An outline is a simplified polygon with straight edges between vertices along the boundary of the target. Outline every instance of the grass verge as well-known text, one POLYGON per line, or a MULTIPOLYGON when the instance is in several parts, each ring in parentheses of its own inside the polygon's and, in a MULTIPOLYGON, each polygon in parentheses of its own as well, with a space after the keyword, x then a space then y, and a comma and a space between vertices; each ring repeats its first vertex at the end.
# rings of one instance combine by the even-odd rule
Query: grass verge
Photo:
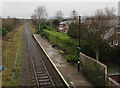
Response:
MULTIPOLYGON (((14 65, 13 73, 14 71, 13 75, 14 74, 13 78, 14 77, 12 81, 12 85, 14 86, 18 86, 19 84, 19 71, 21 67, 22 55, 22 49, 23 45, 22 47, 23 43, 22 45, 22 39, 21 39, 20 39, 18 47, 16 54, 16 58, 15 59, 16 63, 14 65)), ((21 34, 20 37, 21 38, 21 34)))
MULTIPOLYGON (((11 86, 12 84, 12 74, 14 70, 14 65, 16 56, 17 48, 19 52, 18 46, 19 44, 19 40, 21 40, 20 35, 20 34, 22 31, 22 26, 21 26, 19 27, 14 30, 10 32, 4 37, 2 43, 3 43, 2 46, 3 44, 2 49, 3 47, 2 61, 4 68, 4 69, 2 73, 2 85, 5 86, 11 86)), ((17 63, 20 61, 16 61, 17 63)))
POLYGON ((35 33, 35 29, 32 24, 28 26, 31 32, 34 33, 35 33), (32 25, 32 26, 31 27, 31 25, 32 25))

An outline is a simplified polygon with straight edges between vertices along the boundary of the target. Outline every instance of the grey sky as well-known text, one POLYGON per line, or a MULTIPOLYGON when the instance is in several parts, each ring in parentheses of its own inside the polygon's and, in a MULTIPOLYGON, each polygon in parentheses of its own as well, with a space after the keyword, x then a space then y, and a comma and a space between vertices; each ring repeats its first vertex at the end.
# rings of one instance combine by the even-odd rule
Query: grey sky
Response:
POLYGON ((116 11, 116 15, 118 11, 118 3, 116 2, 3 2, 2 5, 2 17, 8 17, 6 16, 15 17, 25 17, 29 18, 37 7, 43 5, 46 7, 48 14, 48 16, 54 16, 57 10, 62 10, 64 14, 64 16, 70 16, 72 10, 74 9, 79 13, 77 14, 84 15, 93 15, 93 13, 94 13, 96 9, 104 9, 106 7, 110 7, 108 8, 115 7, 116 11))

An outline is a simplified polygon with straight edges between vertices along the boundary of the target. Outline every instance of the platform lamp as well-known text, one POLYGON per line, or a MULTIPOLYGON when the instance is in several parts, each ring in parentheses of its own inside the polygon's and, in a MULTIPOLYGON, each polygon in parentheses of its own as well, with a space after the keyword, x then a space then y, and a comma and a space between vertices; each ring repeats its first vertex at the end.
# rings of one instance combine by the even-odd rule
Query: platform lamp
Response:
POLYGON ((79 44, 77 48, 78 50, 78 63, 77 61, 78 67, 78 73, 80 69, 80 53, 81 49, 80 44, 80 35, 81 23, 81 16, 79 16, 78 20, 79 18, 79 28, 78 26, 79 32, 79 37, 78 35, 79 39, 78 37, 79 41, 78 39, 79 44))

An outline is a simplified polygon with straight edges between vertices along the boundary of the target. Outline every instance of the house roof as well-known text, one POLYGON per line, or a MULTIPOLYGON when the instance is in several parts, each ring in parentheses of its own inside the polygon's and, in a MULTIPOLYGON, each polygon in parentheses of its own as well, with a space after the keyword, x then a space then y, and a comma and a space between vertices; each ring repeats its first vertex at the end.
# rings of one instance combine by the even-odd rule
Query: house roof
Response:
MULTIPOLYGON (((115 33, 115 29, 117 29, 120 28, 120 26, 115 26, 115 27, 113 27, 109 31, 106 32, 106 34, 104 35, 103 39, 108 40, 109 38, 114 37, 114 35, 116 35, 116 33, 115 33)), ((120 36, 120 34, 117 34, 117 36, 120 36)), ((119 38, 119 37, 118 37, 119 38)))
POLYGON ((59 30, 62 30, 66 28, 67 27, 59 27, 59 30))
POLYGON ((64 22, 61 22, 59 23, 60 25, 65 24, 64 22))
POLYGON ((120 29, 120 26, 115 26, 115 29, 120 29))
POLYGON ((112 36, 107 40, 120 40, 120 33, 116 33, 118 34, 112 36))
POLYGON ((104 35, 103 39, 107 39, 106 40, 110 37, 115 34, 114 29, 112 28, 104 35))

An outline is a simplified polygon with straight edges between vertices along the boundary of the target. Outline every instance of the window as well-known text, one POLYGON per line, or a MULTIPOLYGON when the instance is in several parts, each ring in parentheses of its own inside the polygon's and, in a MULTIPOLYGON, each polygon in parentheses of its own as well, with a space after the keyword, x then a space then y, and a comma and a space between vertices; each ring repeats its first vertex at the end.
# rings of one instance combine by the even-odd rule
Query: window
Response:
POLYGON ((117 33, 120 33, 120 29, 117 29, 117 33))
POLYGON ((118 41, 116 40, 114 40, 113 43, 113 45, 118 45, 118 41))
POLYGON ((115 43, 115 45, 118 45, 118 40, 116 40, 115 43))
POLYGON ((112 41, 109 43, 112 45, 115 43, 112 41))
POLYGON ((118 40, 118 45, 120 45, 120 40, 118 40))

